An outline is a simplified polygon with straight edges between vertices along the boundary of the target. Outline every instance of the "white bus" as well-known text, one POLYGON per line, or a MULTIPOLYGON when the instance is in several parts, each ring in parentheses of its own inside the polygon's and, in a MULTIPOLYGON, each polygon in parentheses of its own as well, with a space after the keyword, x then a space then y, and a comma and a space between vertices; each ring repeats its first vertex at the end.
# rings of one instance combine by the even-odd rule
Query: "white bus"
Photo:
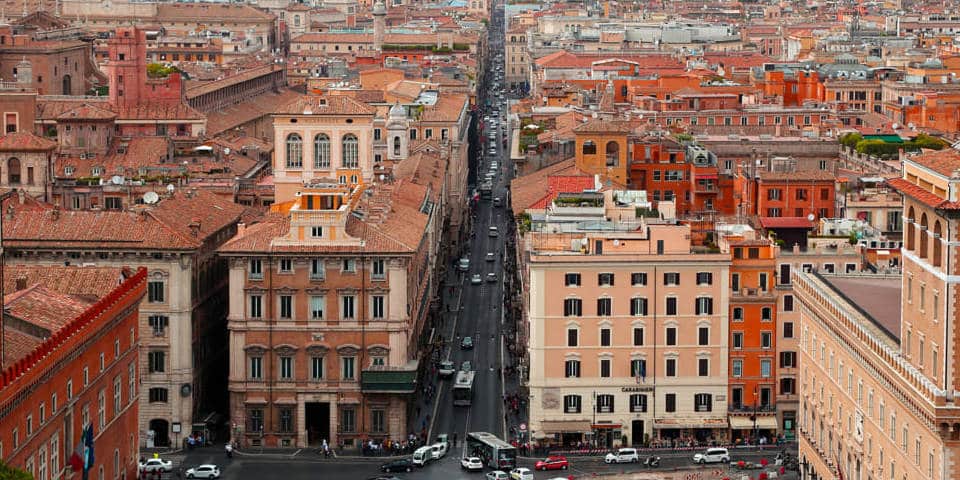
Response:
POLYGON ((470 406, 472 402, 472 395, 475 372, 471 371, 459 371, 456 376, 454 384, 452 388, 454 406, 470 406))
POLYGON ((471 432, 467 434, 467 455, 479 457, 484 463, 491 468, 508 471, 516 467, 516 448, 492 434, 485 432, 471 432))

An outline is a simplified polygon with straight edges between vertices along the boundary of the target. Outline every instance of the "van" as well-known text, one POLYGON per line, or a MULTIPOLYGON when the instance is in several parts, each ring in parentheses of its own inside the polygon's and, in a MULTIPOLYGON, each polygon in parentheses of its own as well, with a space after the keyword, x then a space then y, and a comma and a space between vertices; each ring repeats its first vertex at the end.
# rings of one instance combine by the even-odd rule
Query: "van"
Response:
POLYGON ((436 443, 431 446, 432 455, 434 460, 438 460, 442 458, 447 454, 448 450, 448 443, 444 441, 441 441, 436 443))
POLYGON ((702 464, 709 463, 730 463, 730 456, 728 450, 725 448, 708 448, 705 452, 694 455, 693 460, 696 463, 702 464))
POLYGON ((413 464, 422 468, 426 463, 435 459, 433 452, 434 446, 424 446, 419 448, 413 453, 412 460, 413 464))
POLYGON ((502 201, 500 197, 495 197, 493 201, 493 205, 496 207, 501 207, 502 205, 502 201))

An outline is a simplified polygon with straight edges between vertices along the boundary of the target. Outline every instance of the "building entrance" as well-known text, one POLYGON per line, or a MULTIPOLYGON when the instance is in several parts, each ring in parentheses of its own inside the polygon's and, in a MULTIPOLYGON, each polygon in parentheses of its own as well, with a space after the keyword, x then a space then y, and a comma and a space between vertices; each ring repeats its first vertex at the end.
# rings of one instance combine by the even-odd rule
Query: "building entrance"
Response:
POLYGON ((325 439, 333 448, 333 444, 330 433, 330 404, 327 402, 319 402, 315 403, 305 403, 305 423, 307 431, 307 443, 311 446, 320 446, 325 439))

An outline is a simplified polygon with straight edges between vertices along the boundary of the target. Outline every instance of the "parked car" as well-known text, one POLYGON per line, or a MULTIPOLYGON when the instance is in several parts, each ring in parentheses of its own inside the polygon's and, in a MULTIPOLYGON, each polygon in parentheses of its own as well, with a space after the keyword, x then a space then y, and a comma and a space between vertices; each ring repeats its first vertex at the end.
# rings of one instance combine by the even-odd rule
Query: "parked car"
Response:
POLYGON ((473 349, 474 345, 472 337, 473 336, 464 336, 461 342, 461 348, 465 350, 473 349))
POLYGON ((459 271, 464 271, 464 272, 468 270, 470 265, 470 261, 468 258, 464 257, 460 259, 459 259, 457 267, 459 271))
POLYGON ((569 466, 567 458, 563 456, 550 456, 545 459, 535 463, 535 470, 566 470, 569 466))
POLYGON ((729 463, 730 461, 729 451, 725 448, 709 448, 704 452, 695 454, 693 458, 694 462, 699 464, 712 463, 729 463))
POLYGON ((471 277, 471 284, 475 285, 482 284, 482 278, 480 274, 473 274, 471 277))
POLYGON ((505 472, 500 470, 496 470, 491 472, 486 473, 485 478, 487 480, 507 480, 511 477, 505 472))
POLYGON ((409 458, 402 458, 383 464, 380 471, 392 473, 397 472, 411 472, 414 466, 412 460, 409 458))
POLYGON ((465 470, 472 471, 482 471, 484 467, 483 462, 477 457, 466 457, 461 460, 461 468, 465 470))
POLYGON ((451 361, 440 361, 438 372, 441 377, 447 377, 452 376, 455 372, 455 364, 451 361))
POLYGON ((515 469, 511 470, 510 475, 510 480, 533 480, 534 478, 533 471, 527 468, 520 467, 515 469))
POLYGON ((604 460, 606 464, 619 463, 635 463, 639 462, 639 456, 636 449, 632 448, 621 448, 616 452, 612 452, 607 454, 604 460))
POLYGON ((486 277, 486 281, 490 283, 495 283, 499 280, 498 279, 495 273, 491 272, 489 273, 488 273, 486 277))
POLYGON ((434 460, 433 451, 432 446, 422 446, 414 451, 412 458, 412 462, 414 466, 422 467, 429 462, 434 460))
POLYGON ((499 235, 499 231, 497 227, 495 226, 490 226, 488 232, 488 236, 491 237, 498 237, 499 235))
POLYGON ((186 478, 190 479, 197 478, 213 478, 215 479, 220 477, 220 470, 216 465, 208 464, 200 465, 194 468, 189 469, 185 472, 186 478))
POLYGON ((150 473, 159 471, 166 472, 171 472, 173 469, 171 461, 158 458, 152 458, 138 464, 140 471, 144 471, 150 473))

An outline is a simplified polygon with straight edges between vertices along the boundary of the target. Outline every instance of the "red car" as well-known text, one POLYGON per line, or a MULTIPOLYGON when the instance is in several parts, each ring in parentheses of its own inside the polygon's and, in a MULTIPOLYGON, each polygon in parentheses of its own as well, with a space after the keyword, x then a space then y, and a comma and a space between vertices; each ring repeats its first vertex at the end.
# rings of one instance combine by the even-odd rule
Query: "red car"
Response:
POLYGON ((569 467, 568 460, 563 456, 550 456, 545 459, 536 463, 535 468, 537 470, 565 470, 569 467))

